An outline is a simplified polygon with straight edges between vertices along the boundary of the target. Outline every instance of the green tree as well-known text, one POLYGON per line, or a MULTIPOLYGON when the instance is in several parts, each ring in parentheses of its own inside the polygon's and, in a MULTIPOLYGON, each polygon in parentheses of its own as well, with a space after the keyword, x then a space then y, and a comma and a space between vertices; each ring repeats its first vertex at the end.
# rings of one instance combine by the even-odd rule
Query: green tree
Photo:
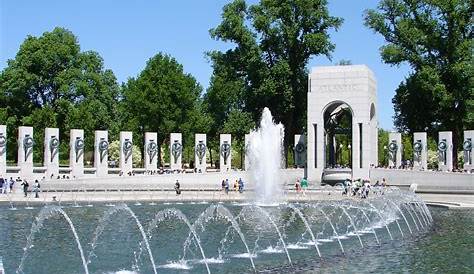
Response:
POLYGON ((378 157, 379 165, 382 166, 388 166, 388 154, 389 136, 389 132, 385 130, 380 128, 378 131, 378 157))
POLYGON ((243 82, 239 79, 232 78, 234 75, 234 71, 226 65, 218 63, 213 63, 214 73, 211 77, 210 85, 203 97, 203 103, 204 111, 207 113, 210 124, 209 123, 208 140, 208 146, 210 149, 210 154, 212 157, 212 150, 219 151, 219 136, 223 131, 224 124, 232 110, 241 110, 244 104, 243 100, 243 82))
POLYGON ((245 134, 249 133, 251 130, 255 128, 255 124, 250 113, 243 112, 238 110, 232 110, 224 124, 223 129, 223 133, 232 134, 233 138, 232 143, 233 141, 233 147, 238 150, 240 154, 240 158, 241 170, 243 167, 243 159, 245 144, 244 137, 245 139, 245 134))
MULTIPOLYGON (((59 127, 61 134, 61 156, 67 151, 67 141, 70 128, 85 128, 86 148, 92 148, 93 130, 107 128, 112 130, 112 136, 118 127, 115 118, 117 114, 116 103, 119 96, 119 89, 114 75, 111 70, 104 69, 102 58, 95 52, 90 51, 82 52, 76 37, 69 31, 63 28, 56 28, 50 32, 46 32, 40 37, 28 36, 22 44, 14 59, 8 61, 8 65, 0 74, 0 113, 7 118, 6 122, 8 127, 9 141, 9 157, 15 158, 15 148, 16 128, 21 125, 35 126, 35 137, 36 141, 35 152, 37 156, 42 155, 42 130, 46 127, 59 127)), ((42 159, 35 157, 37 162, 42 159)))
POLYGON ((395 123, 399 129, 412 133, 416 130, 427 130, 431 132, 438 130, 453 130, 453 150, 457 152, 463 129, 474 127, 474 113, 473 62, 472 1, 464 0, 381 0, 377 8, 366 11, 365 18, 366 25, 384 37, 387 43, 380 49, 382 59, 385 63, 398 66, 403 63, 407 63, 412 67, 414 72, 400 85, 393 101, 395 106, 395 123))
POLYGON ((413 135, 411 134, 402 134, 402 159, 406 161, 406 160, 410 160, 411 163, 413 163, 413 154, 414 156, 413 147, 413 135))
POLYGON ((216 51, 208 53, 213 65, 214 73, 209 91, 209 98, 222 98, 227 91, 230 95, 222 101, 217 109, 211 109, 215 114, 217 124, 228 116, 234 108, 246 113, 250 113, 254 122, 258 121, 264 107, 269 107, 276 121, 285 124, 285 143, 287 148, 293 140, 289 137, 301 132, 305 124, 307 83, 307 65, 310 58, 319 55, 324 55, 329 57, 335 46, 330 41, 329 31, 338 28, 342 22, 341 18, 330 16, 327 7, 327 1, 321 0, 262 0, 256 4, 248 6, 244 0, 235 0, 224 6, 221 23, 210 31, 211 38, 234 44, 234 47, 224 52, 216 51))
MULTIPOLYGON (((115 140, 110 143, 109 148, 108 157, 109 161, 114 161, 116 166, 118 167, 120 163, 120 142, 119 140, 115 140)), ((138 167, 143 166, 142 156, 140 148, 137 145, 133 144, 132 149, 132 155, 133 167, 138 167)))
MULTIPOLYGON (((200 96, 202 88, 190 74, 184 73, 183 68, 175 59, 167 55, 160 53, 149 59, 143 71, 139 74, 137 78, 130 78, 123 88, 123 99, 121 105, 122 110, 125 114, 124 119, 124 125, 128 130, 132 130, 137 136, 137 140, 141 139, 146 131, 153 131, 158 133, 158 142, 162 145, 166 145, 170 132, 182 132, 184 136, 184 144, 194 144, 194 133, 199 132, 206 132, 209 128, 209 118, 204 112, 200 96)), ((157 158, 161 160, 161 155, 157 158)))
POLYGON ((400 131, 412 133, 419 131, 428 131, 430 135, 434 135, 439 130, 439 126, 441 122, 439 118, 439 105, 441 100, 438 95, 442 94, 443 90, 443 86, 439 83, 439 79, 434 71, 428 68, 412 74, 405 79, 396 90, 396 93, 392 100, 394 106, 395 114, 394 124, 400 131))

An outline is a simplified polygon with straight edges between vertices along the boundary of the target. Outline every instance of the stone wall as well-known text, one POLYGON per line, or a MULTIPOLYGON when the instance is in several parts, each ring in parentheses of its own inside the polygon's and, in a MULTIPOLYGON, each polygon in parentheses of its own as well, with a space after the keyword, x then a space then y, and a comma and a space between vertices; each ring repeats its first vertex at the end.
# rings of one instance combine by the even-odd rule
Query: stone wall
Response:
POLYGON ((433 171, 421 171, 411 170, 391 169, 378 168, 370 170, 370 177, 373 184, 377 180, 382 181, 382 177, 386 179, 389 185, 407 187, 413 184, 417 184, 417 191, 447 191, 474 192, 474 174, 449 172, 433 171))
MULTIPOLYGON (((200 173, 190 173, 150 175, 122 176, 111 176, 99 178, 86 178, 70 180, 65 179, 57 180, 46 180, 42 186, 43 190, 48 189, 57 189, 80 190, 84 188, 89 189, 113 189, 115 188, 128 189, 126 188, 135 189, 141 186, 148 188, 154 186, 158 189, 163 188, 173 188, 176 180, 179 180, 180 184, 183 189, 188 188, 199 189, 216 189, 221 188, 221 181, 228 178, 232 188, 234 182, 240 178, 245 181, 245 188, 254 188, 254 183, 249 176, 249 173, 244 171, 232 171, 227 173, 214 172, 200 173)), ((303 177, 304 173, 304 169, 286 169, 281 170, 280 183, 285 184, 293 184, 299 178, 303 177)))

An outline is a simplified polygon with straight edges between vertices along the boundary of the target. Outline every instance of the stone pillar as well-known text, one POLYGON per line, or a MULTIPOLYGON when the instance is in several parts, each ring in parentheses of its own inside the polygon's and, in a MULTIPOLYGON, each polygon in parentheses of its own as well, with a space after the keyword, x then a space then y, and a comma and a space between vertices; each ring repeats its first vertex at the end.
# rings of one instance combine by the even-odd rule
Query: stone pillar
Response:
POLYGON ((306 142, 305 135, 295 135, 294 138, 294 163, 295 167, 299 168, 303 168, 306 167, 306 142))
POLYGON ((397 168, 401 167, 402 163, 402 151, 403 149, 402 144, 401 133, 391 132, 390 131, 389 136, 388 153, 389 163, 389 167, 396 168, 397 168))
POLYGON ((426 132, 415 132, 414 135, 413 151, 414 155, 413 160, 413 169, 416 170, 427 170, 427 136, 426 132))
POLYGON ((79 178, 83 177, 84 173, 84 149, 85 145, 84 140, 84 131, 80 129, 71 129, 70 132, 70 156, 69 160, 71 171, 72 178, 79 178))
POLYGON ((6 174, 6 168, 7 164, 6 159, 7 149, 6 151, 7 145, 7 130, 6 125, 0 125, 0 176, 5 176, 6 174))
POLYGON ((250 134, 245 134, 244 143, 244 170, 249 170, 250 166, 250 161, 248 151, 249 148, 250 134))
POLYGON ((224 172, 231 171, 232 148, 231 143, 231 134, 220 134, 220 156, 219 167, 221 172, 224 172))
POLYGON ((170 166, 171 170, 181 170, 182 168, 182 155, 183 151, 182 140, 182 134, 180 133, 171 133, 170 136, 170 166))
POLYGON ((121 170, 124 174, 127 174, 128 172, 132 172, 133 166, 133 133, 129 131, 124 131, 120 132, 120 162, 119 166, 121 170))
POLYGON ((144 164, 145 170, 150 171, 156 170, 157 168, 158 149, 159 149, 157 141, 157 133, 155 132, 145 132, 145 145, 144 143, 145 157, 144 155, 145 162, 144 164))
MULTIPOLYGON (((351 152, 352 158, 352 177, 355 179, 364 179, 363 174, 359 173, 360 169, 360 141, 361 143, 360 136, 360 132, 358 123, 353 119, 352 130, 352 154, 351 152)), ((325 162, 325 153, 324 147, 324 143, 322 147, 321 146, 322 151, 319 151, 320 157, 322 157, 322 161, 325 162)), ((324 128, 319 128, 323 131, 324 131, 324 128)))
POLYGON ((33 175, 33 148, 34 144, 33 135, 33 127, 23 126, 18 127, 18 165, 20 168, 20 176, 24 178, 31 178, 33 175))
POLYGON ((372 139, 374 139, 374 136, 371 136, 372 130, 370 123, 371 122, 364 122, 362 125, 363 130, 362 135, 362 159, 363 163, 362 168, 364 172, 364 176, 363 178, 369 179, 369 170, 372 166, 371 167, 372 164, 376 165, 371 161, 373 160, 372 149, 372 139))
POLYGON ((474 144, 474 130, 465 130, 464 132, 463 151, 463 155, 464 165, 463 167, 465 171, 469 171, 470 172, 474 170, 474 148, 473 150, 474 144))
POLYGON ((206 134, 195 134, 195 167, 198 173, 205 173, 207 165, 206 166, 207 149, 206 138, 206 134))
POLYGON ((438 147, 439 165, 438 163, 439 170, 444 171, 452 171, 453 167, 453 155, 452 136, 452 132, 448 131, 442 131, 444 132, 439 132, 438 147))
POLYGON ((60 146, 59 137, 59 128, 45 128, 44 151, 44 165, 46 168, 46 172, 45 177, 50 178, 52 174, 54 176, 59 176, 59 144, 60 146))
POLYGON ((101 177, 108 175, 108 151, 109 147, 108 138, 108 131, 100 130, 95 130, 94 153, 94 166, 96 170, 96 176, 101 177))

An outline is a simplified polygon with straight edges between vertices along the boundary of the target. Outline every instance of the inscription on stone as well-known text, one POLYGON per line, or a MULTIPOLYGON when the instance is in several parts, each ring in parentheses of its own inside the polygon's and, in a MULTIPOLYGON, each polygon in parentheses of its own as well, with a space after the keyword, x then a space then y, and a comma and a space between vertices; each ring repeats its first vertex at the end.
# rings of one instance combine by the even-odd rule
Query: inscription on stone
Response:
POLYGON ((357 90, 357 85, 355 84, 336 84, 334 85, 322 85, 318 86, 318 89, 323 92, 327 92, 342 91, 340 92, 349 91, 353 91, 357 90))

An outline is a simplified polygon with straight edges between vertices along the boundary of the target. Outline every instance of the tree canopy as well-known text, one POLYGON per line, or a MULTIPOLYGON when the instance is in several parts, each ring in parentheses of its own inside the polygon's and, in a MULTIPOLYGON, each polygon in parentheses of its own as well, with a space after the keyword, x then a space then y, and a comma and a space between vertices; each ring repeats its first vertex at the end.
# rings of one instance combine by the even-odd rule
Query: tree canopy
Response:
MULTIPOLYGON (((0 74, 0 115, 9 127, 9 152, 14 158, 15 132, 16 128, 21 125, 34 125, 37 130, 35 152, 39 158, 42 154, 42 130, 46 127, 58 127, 63 137, 67 137, 71 128, 83 128, 86 132, 86 143, 88 147, 92 147, 92 131, 98 129, 108 129, 116 133, 118 129, 114 119, 117 114, 116 104, 119 94, 119 87, 112 71, 104 68, 102 58, 95 52, 91 51, 81 52, 77 38, 69 31, 63 28, 55 28, 52 32, 46 32, 40 37, 28 36, 21 46, 15 58, 8 61, 8 65, 0 74)), ((63 147, 67 146, 63 141, 63 147)))
POLYGON ((386 63, 393 65, 408 64, 412 67, 413 71, 399 87, 393 100, 395 111, 395 125, 401 130, 412 133, 419 130, 433 132, 439 130, 453 130, 454 151, 457 151, 463 129, 473 128, 474 124, 473 51, 472 17, 473 9, 471 1, 465 0, 382 0, 376 9, 366 11, 365 18, 366 25, 385 38, 386 44, 380 48, 382 60, 386 63))
POLYGON ((194 133, 203 132, 208 132, 210 121, 203 109, 201 97, 202 88, 197 82, 194 77, 183 72, 183 67, 173 57, 159 53, 150 59, 143 71, 139 74, 137 78, 130 78, 123 88, 122 112, 124 113, 123 122, 124 126, 135 133, 139 141, 146 131, 153 131, 158 133, 158 142, 164 143, 171 132, 183 132, 185 139, 189 144, 193 144, 194 137, 194 133))
POLYGON ((226 51, 212 51, 208 53, 214 69, 210 85, 206 97, 208 107, 217 124, 221 126, 234 108, 244 113, 249 113, 255 122, 259 120, 264 107, 269 107, 277 122, 281 122, 285 125, 286 143, 290 141, 288 137, 303 131, 305 125, 307 81, 307 65, 310 58, 319 55, 330 57, 335 46, 330 40, 329 31, 338 28, 342 22, 341 18, 330 16, 327 7, 327 2, 318 0, 263 0, 250 6, 243 0, 235 0, 223 7, 221 24, 210 30, 211 38, 230 43, 236 46, 226 51))

